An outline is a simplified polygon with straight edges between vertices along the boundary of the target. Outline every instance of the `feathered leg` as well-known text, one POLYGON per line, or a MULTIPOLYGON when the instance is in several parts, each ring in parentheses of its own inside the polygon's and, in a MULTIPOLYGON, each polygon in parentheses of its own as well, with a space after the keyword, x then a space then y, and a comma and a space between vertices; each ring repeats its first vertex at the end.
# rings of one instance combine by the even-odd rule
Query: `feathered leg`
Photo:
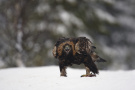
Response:
POLYGON ((89 75, 90 74, 90 70, 86 65, 85 69, 86 67, 86 75, 89 75))
POLYGON ((86 69, 86 74, 80 76, 83 77, 92 77, 97 75, 95 74, 90 73, 90 69, 86 66, 85 65, 86 69))
POLYGON ((91 77, 96 76, 97 73, 98 75, 98 70, 95 64, 92 60, 91 57, 88 56, 88 58, 86 58, 84 64, 86 68, 86 75, 82 75, 81 77, 91 77), (90 72, 90 71, 94 73, 93 74, 91 73, 90 72))
POLYGON ((63 64, 59 63, 60 72, 60 76, 64 76, 67 77, 66 72, 66 68, 63 64))

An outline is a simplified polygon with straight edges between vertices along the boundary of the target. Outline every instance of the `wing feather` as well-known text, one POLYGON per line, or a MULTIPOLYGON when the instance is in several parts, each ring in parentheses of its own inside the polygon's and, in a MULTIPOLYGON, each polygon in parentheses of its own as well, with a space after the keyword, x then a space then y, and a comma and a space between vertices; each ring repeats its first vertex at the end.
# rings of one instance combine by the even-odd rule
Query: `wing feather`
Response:
POLYGON ((57 49, 55 45, 52 52, 54 57, 56 57, 57 54, 56 49, 57 49))
POLYGON ((75 45, 75 51, 79 54, 83 54, 85 52, 88 54, 90 54, 92 47, 92 42, 88 39, 84 37, 79 37, 79 38, 76 44, 75 45))
POLYGON ((75 44, 75 50, 78 54, 82 54, 80 52, 79 41, 75 44))
POLYGON ((90 40, 85 37, 73 38, 68 38, 62 37, 64 38, 60 38, 56 43, 54 47, 52 52, 54 57, 57 58, 61 56, 62 54, 63 46, 66 44, 68 44, 72 46, 73 54, 74 57, 76 54, 77 53, 81 55, 82 54, 86 55, 86 54, 91 56, 93 62, 97 61, 98 62, 103 62, 107 61, 103 59, 98 56, 95 51, 96 47, 94 46, 93 45, 93 44, 90 40))
POLYGON ((87 39, 86 50, 89 55, 92 50, 92 42, 91 41, 87 39))

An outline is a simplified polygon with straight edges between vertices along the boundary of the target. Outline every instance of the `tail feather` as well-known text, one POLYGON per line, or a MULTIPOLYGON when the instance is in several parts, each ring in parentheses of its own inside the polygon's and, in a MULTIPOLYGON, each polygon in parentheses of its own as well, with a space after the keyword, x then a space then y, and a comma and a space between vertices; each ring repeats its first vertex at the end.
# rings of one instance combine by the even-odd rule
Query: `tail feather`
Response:
POLYGON ((91 55, 90 55, 93 61, 96 62, 105 62, 107 61, 98 56, 95 52, 91 52, 91 55))
POLYGON ((100 58, 95 61, 99 62, 107 62, 107 61, 99 57, 100 58))
POLYGON ((93 48, 91 49, 96 49, 96 47, 94 46, 90 46, 93 48))

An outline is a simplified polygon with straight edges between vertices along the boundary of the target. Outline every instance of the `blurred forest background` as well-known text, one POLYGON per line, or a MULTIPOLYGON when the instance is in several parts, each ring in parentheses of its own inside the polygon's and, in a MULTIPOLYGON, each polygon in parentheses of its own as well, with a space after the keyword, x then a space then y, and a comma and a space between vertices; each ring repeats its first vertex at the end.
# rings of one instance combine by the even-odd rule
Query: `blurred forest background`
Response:
POLYGON ((97 48, 97 51, 100 56, 107 60, 107 63, 99 63, 98 66, 101 69, 108 69, 112 70, 125 69, 123 70, 135 69, 135 22, 135 0, 0 0, 0 68, 17 67, 30 67, 39 66, 58 65, 58 60, 52 56, 52 50, 55 43, 60 37, 75 37, 84 36, 90 39, 94 44, 97 48))

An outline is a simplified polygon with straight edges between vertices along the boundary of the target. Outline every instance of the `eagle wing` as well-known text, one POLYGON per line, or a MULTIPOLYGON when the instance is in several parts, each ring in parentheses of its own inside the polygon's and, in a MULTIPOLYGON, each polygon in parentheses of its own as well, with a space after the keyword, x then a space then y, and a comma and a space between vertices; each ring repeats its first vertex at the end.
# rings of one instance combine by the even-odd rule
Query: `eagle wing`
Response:
POLYGON ((78 54, 82 54, 84 53, 87 54, 85 53, 90 54, 92 43, 91 41, 84 37, 79 37, 76 44, 75 45, 75 50, 78 54))
POLYGON ((66 44, 70 44, 72 47, 73 51, 73 55, 74 57, 76 53, 86 55, 86 54, 91 56, 93 62, 96 62, 94 61, 99 62, 105 62, 107 61, 103 59, 96 54, 95 50, 96 48, 90 40, 85 37, 73 38, 67 38, 63 37, 61 38, 56 42, 52 52, 54 57, 57 58, 62 55, 63 46, 66 44))
POLYGON ((57 58, 57 50, 56 52, 57 48, 55 45, 52 51, 54 57, 57 58))
POLYGON ((99 62, 105 62, 107 61, 103 59, 96 54, 95 50, 96 48, 90 40, 85 37, 80 37, 79 36, 78 41, 75 45, 75 49, 76 53, 81 54, 86 54, 91 56, 93 62, 96 62, 94 61, 99 62))
POLYGON ((58 38, 60 39, 56 42, 54 47, 52 51, 54 57, 57 58, 58 58, 58 54, 59 56, 62 52, 63 47, 62 44, 68 39, 64 37, 61 38, 58 38))

